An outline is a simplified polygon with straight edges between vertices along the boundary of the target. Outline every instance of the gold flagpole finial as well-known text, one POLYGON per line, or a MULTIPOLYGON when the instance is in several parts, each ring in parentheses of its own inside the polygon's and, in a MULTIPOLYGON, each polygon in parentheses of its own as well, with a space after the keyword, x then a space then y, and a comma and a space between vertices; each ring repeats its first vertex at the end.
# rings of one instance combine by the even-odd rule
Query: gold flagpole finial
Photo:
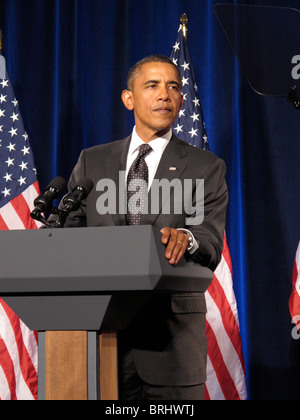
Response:
POLYGON ((186 40, 187 38, 187 30, 188 18, 185 12, 184 15, 183 13, 180 19, 180 26, 183 32, 183 35, 186 40))

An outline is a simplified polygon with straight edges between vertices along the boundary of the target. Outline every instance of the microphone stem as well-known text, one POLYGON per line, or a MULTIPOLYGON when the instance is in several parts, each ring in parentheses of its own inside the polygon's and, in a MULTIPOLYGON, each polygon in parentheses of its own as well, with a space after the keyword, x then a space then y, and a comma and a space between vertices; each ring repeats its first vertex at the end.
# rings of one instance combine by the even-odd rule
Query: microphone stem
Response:
POLYGON ((32 212, 31 215, 32 218, 42 223, 46 226, 50 228, 53 227, 41 214, 39 214, 32 212))

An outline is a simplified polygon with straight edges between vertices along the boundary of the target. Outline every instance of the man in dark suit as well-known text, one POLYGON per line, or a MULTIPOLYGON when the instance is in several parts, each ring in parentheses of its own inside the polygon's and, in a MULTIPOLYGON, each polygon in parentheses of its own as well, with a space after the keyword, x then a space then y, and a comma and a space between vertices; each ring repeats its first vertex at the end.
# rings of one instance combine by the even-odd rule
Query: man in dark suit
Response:
MULTIPOLYGON (((127 215, 119 210, 121 203, 117 197, 116 205, 105 213, 100 207, 102 190, 99 181, 106 179, 113 180, 117 193, 122 186, 121 172, 127 178, 139 153, 139 147, 146 144, 151 146, 143 159, 147 166, 147 176, 150 204, 154 197, 150 196, 152 185, 158 180, 166 179, 176 192, 176 182, 191 181, 189 200, 193 209, 197 208, 198 201, 197 180, 204 180, 204 219, 197 219, 198 214, 187 214, 182 196, 182 212, 174 211, 176 196, 169 200, 170 211, 162 211, 163 204, 159 203, 157 212, 144 211, 137 223, 153 225, 161 231, 161 239, 166 248, 165 255, 170 264, 177 264, 181 258, 191 258, 195 262, 214 270, 220 261, 222 251, 226 209, 228 196, 225 180, 225 163, 212 153, 193 147, 180 140, 172 133, 171 128, 183 103, 180 75, 177 68, 168 58, 161 56, 152 56, 138 62, 129 72, 127 89, 122 92, 122 99, 126 108, 134 112, 135 126, 132 135, 123 140, 90 148, 83 151, 69 181, 69 190, 73 189, 83 177, 89 177, 94 183, 94 188, 78 210, 69 214, 64 227, 125 225, 130 223, 127 215)), ((206 376, 206 340, 205 319, 206 307, 204 293, 174 293, 166 295, 155 294, 125 331, 119 331, 119 379, 121 399, 203 399, 206 376)), ((165 200, 160 194, 155 200, 165 200)))

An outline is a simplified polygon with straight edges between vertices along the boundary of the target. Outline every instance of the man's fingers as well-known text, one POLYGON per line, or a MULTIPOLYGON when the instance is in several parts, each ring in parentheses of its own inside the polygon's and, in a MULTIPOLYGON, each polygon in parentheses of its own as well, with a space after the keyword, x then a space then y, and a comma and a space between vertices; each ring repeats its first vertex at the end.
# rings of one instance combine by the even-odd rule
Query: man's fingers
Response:
POLYGON ((188 236, 183 232, 173 228, 164 228, 161 230, 162 236, 162 242, 167 245, 165 256, 169 260, 170 264, 177 264, 184 254, 188 245, 188 236))
POLYGON ((188 245, 188 239, 187 235, 183 234, 180 235, 180 236, 176 238, 176 242, 173 247, 169 254, 170 255, 170 259, 169 260, 170 264, 177 264, 180 260, 184 254, 188 245))
POLYGON ((169 238, 171 234, 171 229, 166 227, 166 228, 161 229, 160 231, 162 234, 162 239, 161 237, 162 243, 167 244, 169 240, 169 238))

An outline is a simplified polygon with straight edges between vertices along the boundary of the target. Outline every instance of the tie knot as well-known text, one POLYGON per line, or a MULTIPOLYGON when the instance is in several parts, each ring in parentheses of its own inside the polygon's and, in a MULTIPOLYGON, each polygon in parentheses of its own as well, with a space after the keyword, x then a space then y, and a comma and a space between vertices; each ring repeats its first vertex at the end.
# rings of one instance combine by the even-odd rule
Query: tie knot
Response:
POLYGON ((153 151, 152 150, 151 146, 147 144, 142 144, 144 145, 139 146, 139 154, 138 156, 139 158, 144 157, 149 153, 151 152, 149 151, 153 151))

